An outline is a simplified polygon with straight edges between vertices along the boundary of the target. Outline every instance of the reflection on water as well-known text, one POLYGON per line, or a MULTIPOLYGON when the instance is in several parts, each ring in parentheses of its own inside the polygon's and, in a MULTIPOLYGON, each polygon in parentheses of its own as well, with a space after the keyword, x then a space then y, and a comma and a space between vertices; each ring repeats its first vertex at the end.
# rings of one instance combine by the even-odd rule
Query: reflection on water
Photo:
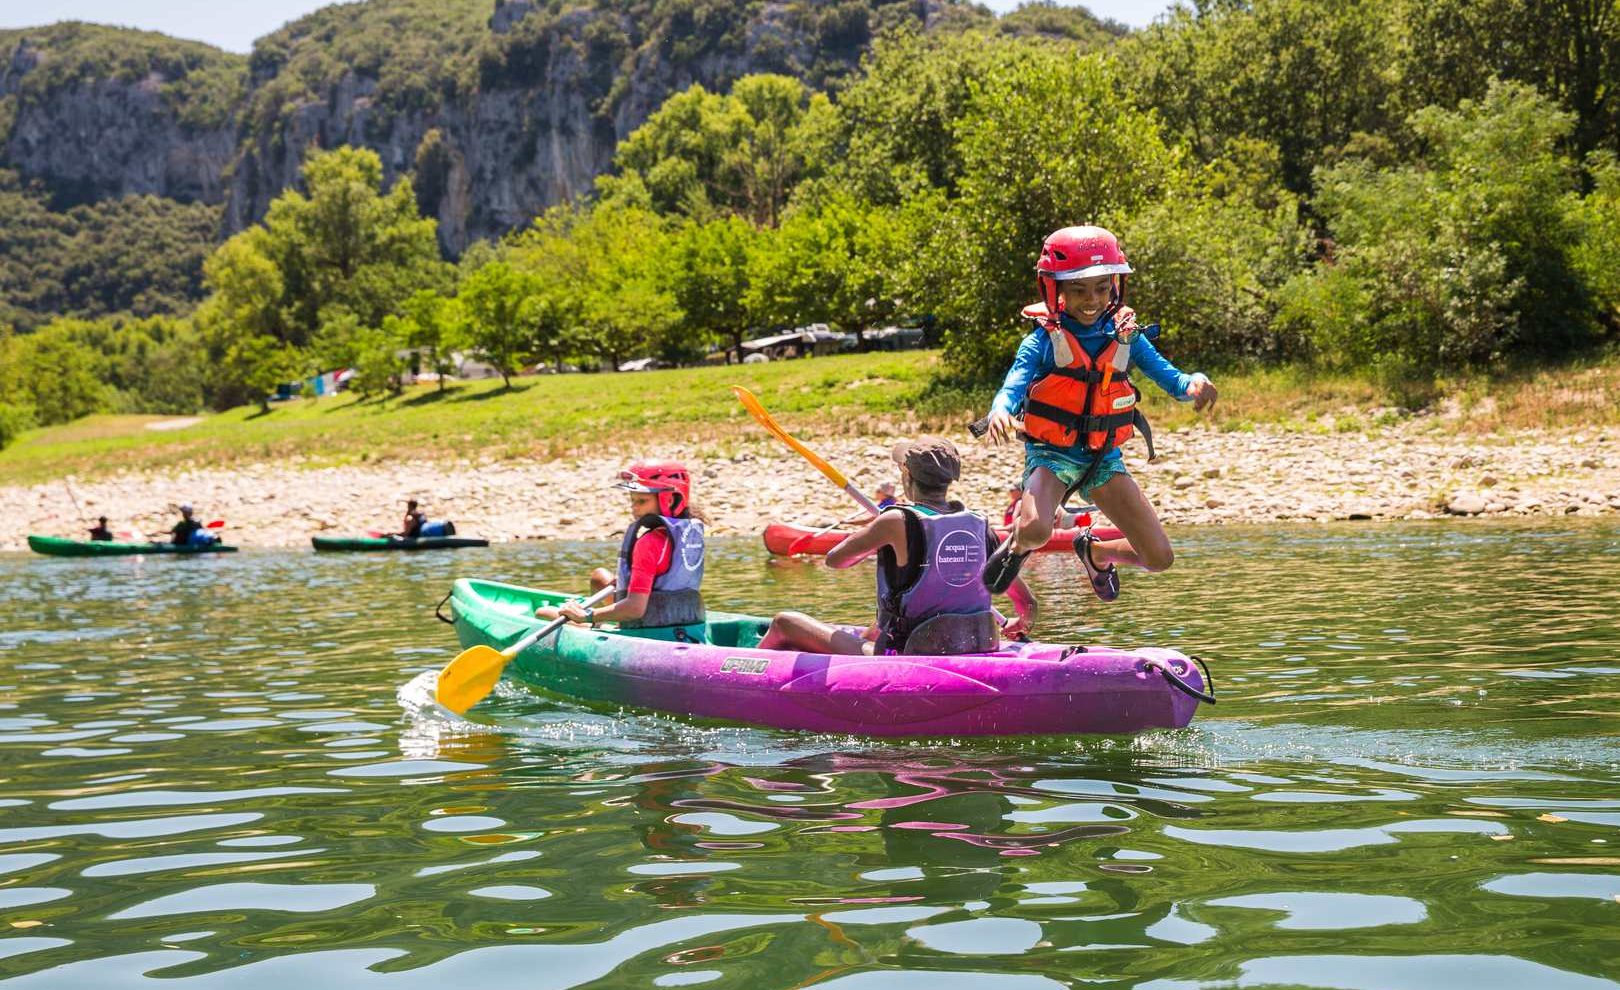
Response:
MULTIPOLYGON (((692 724, 652 714, 593 711, 507 685, 465 720, 427 706, 426 676, 454 653, 453 635, 430 614, 455 575, 563 585, 610 550, 566 543, 407 559, 250 553, 202 560, 0 561, 0 981, 22 987, 169 985, 436 987, 504 981, 527 988, 654 986, 899 988, 1297 986, 1317 987, 1620 987, 1620 797, 1614 675, 1620 672, 1620 534, 1611 523, 1553 528, 1490 526, 1228 529, 1182 534, 1178 567, 1164 576, 1127 576, 1126 595, 1108 609, 1080 596, 1071 560, 1054 554, 1030 568, 1048 609, 1043 639, 1174 645, 1213 657, 1224 700, 1186 730, 1123 738, 920 741, 906 745, 692 724)), ((766 561, 751 541, 716 548, 710 599, 759 613, 790 604, 854 622, 869 608, 869 574, 766 561)))

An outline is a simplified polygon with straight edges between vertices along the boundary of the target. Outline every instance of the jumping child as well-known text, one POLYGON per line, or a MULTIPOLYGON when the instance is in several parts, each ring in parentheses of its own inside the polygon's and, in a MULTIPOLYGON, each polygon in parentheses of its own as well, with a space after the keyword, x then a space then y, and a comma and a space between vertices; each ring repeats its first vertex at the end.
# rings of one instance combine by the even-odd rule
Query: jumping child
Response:
POLYGON ((1022 311, 1035 324, 1022 343, 989 415, 987 434, 998 445, 1020 431, 1025 437, 1024 491, 1011 534, 990 557, 982 576, 991 592, 1008 587, 1028 555, 1050 537, 1056 511, 1072 492, 1095 504, 1122 531, 1123 539, 1099 541, 1087 529, 1073 544, 1095 594, 1107 603, 1119 594, 1118 563, 1158 572, 1172 566, 1173 549, 1152 506, 1125 469, 1120 448, 1140 426, 1152 454, 1151 435, 1136 405, 1140 393, 1126 375, 1133 364, 1170 395, 1202 412, 1216 403, 1217 389, 1203 374, 1183 374, 1151 345, 1157 326, 1139 330, 1133 312, 1125 306, 1126 277, 1134 272, 1112 233, 1095 225, 1063 228, 1046 237, 1036 271, 1040 301, 1022 311))
POLYGON ((585 607, 576 602, 538 608, 535 614, 542 618, 566 617, 569 621, 594 626, 602 622, 618 622, 620 630, 639 637, 694 643, 707 642, 706 614, 700 590, 704 571, 705 533, 703 520, 692 512, 690 475, 684 466, 674 462, 656 463, 636 462, 623 471, 614 487, 630 493, 630 511, 634 520, 627 530, 620 548, 616 575, 598 567, 589 575, 593 592, 615 583, 614 603, 601 608, 585 607))

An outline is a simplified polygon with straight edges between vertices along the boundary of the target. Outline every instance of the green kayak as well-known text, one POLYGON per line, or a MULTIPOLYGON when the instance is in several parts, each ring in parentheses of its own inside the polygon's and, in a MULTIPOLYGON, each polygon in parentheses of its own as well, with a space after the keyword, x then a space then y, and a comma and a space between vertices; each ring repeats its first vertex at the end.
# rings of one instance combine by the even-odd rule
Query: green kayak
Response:
POLYGON ((236 552, 237 548, 219 543, 204 545, 178 545, 170 543, 130 543, 103 541, 82 541, 47 536, 29 535, 27 541, 30 549, 39 554, 64 557, 90 557, 138 555, 223 553, 236 552))
POLYGON ((461 537, 426 537, 414 539, 355 537, 323 537, 318 536, 310 538, 316 552, 365 552, 388 551, 415 551, 490 546, 487 539, 461 537))

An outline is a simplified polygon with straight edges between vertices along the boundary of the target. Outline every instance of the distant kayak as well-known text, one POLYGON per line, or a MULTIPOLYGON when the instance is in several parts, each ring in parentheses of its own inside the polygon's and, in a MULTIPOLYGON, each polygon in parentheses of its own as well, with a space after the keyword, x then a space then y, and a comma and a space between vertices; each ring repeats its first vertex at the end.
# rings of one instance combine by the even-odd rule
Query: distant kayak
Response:
POLYGON ((316 552, 368 552, 391 551, 418 551, 490 546, 488 539, 465 537, 423 537, 414 539, 359 537, 323 537, 317 536, 310 539, 316 552))
MULTIPOLYGON (((798 538, 810 536, 796 553, 810 555, 824 555, 849 535, 853 530, 836 530, 819 534, 816 529, 789 523, 772 523, 767 526, 763 534, 764 543, 769 552, 776 555, 788 555, 798 538)), ((1072 550, 1074 541, 1081 529, 1058 529, 1039 550, 1045 552, 1064 550, 1072 550)), ((1093 533, 1101 540, 1119 539, 1122 535, 1117 528, 1109 526, 1093 527, 1093 533)), ((1007 533, 1006 529, 997 526, 996 532, 1003 540, 1007 533)))
POLYGON ((92 557, 142 555, 228 553, 237 551, 237 547, 216 543, 203 545, 144 542, 140 543, 129 543, 105 541, 83 541, 46 536, 28 535, 27 540, 30 549, 39 554, 63 557, 92 557))
MULTIPOLYGON (((882 736, 1034 735, 1084 733, 1126 733, 1186 726, 1213 689, 1190 657, 1170 649, 1009 642, 995 653, 952 656, 838 656, 756 649, 768 619, 708 610, 708 644, 690 644, 567 624, 519 653, 506 668, 507 675, 542 690, 614 709, 623 706, 786 729, 882 736)), ((571 596, 495 582, 463 579, 455 581, 449 601, 460 645, 505 648, 542 623, 532 615, 537 605, 558 605, 571 596)))

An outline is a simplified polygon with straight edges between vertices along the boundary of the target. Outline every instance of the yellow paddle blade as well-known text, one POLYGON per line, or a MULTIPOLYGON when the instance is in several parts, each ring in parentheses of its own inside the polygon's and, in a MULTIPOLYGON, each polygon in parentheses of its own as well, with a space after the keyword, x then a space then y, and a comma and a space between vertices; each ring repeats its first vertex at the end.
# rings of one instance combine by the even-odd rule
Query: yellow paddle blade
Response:
POLYGON ((849 487, 848 479, 839 471, 785 431, 749 390, 741 386, 732 385, 732 389, 743 405, 763 427, 807 460, 838 487, 849 487))
POLYGON ((488 645, 476 645, 462 652, 440 672, 436 689, 436 700, 441 706, 458 714, 464 714, 492 691, 510 658, 488 645))

